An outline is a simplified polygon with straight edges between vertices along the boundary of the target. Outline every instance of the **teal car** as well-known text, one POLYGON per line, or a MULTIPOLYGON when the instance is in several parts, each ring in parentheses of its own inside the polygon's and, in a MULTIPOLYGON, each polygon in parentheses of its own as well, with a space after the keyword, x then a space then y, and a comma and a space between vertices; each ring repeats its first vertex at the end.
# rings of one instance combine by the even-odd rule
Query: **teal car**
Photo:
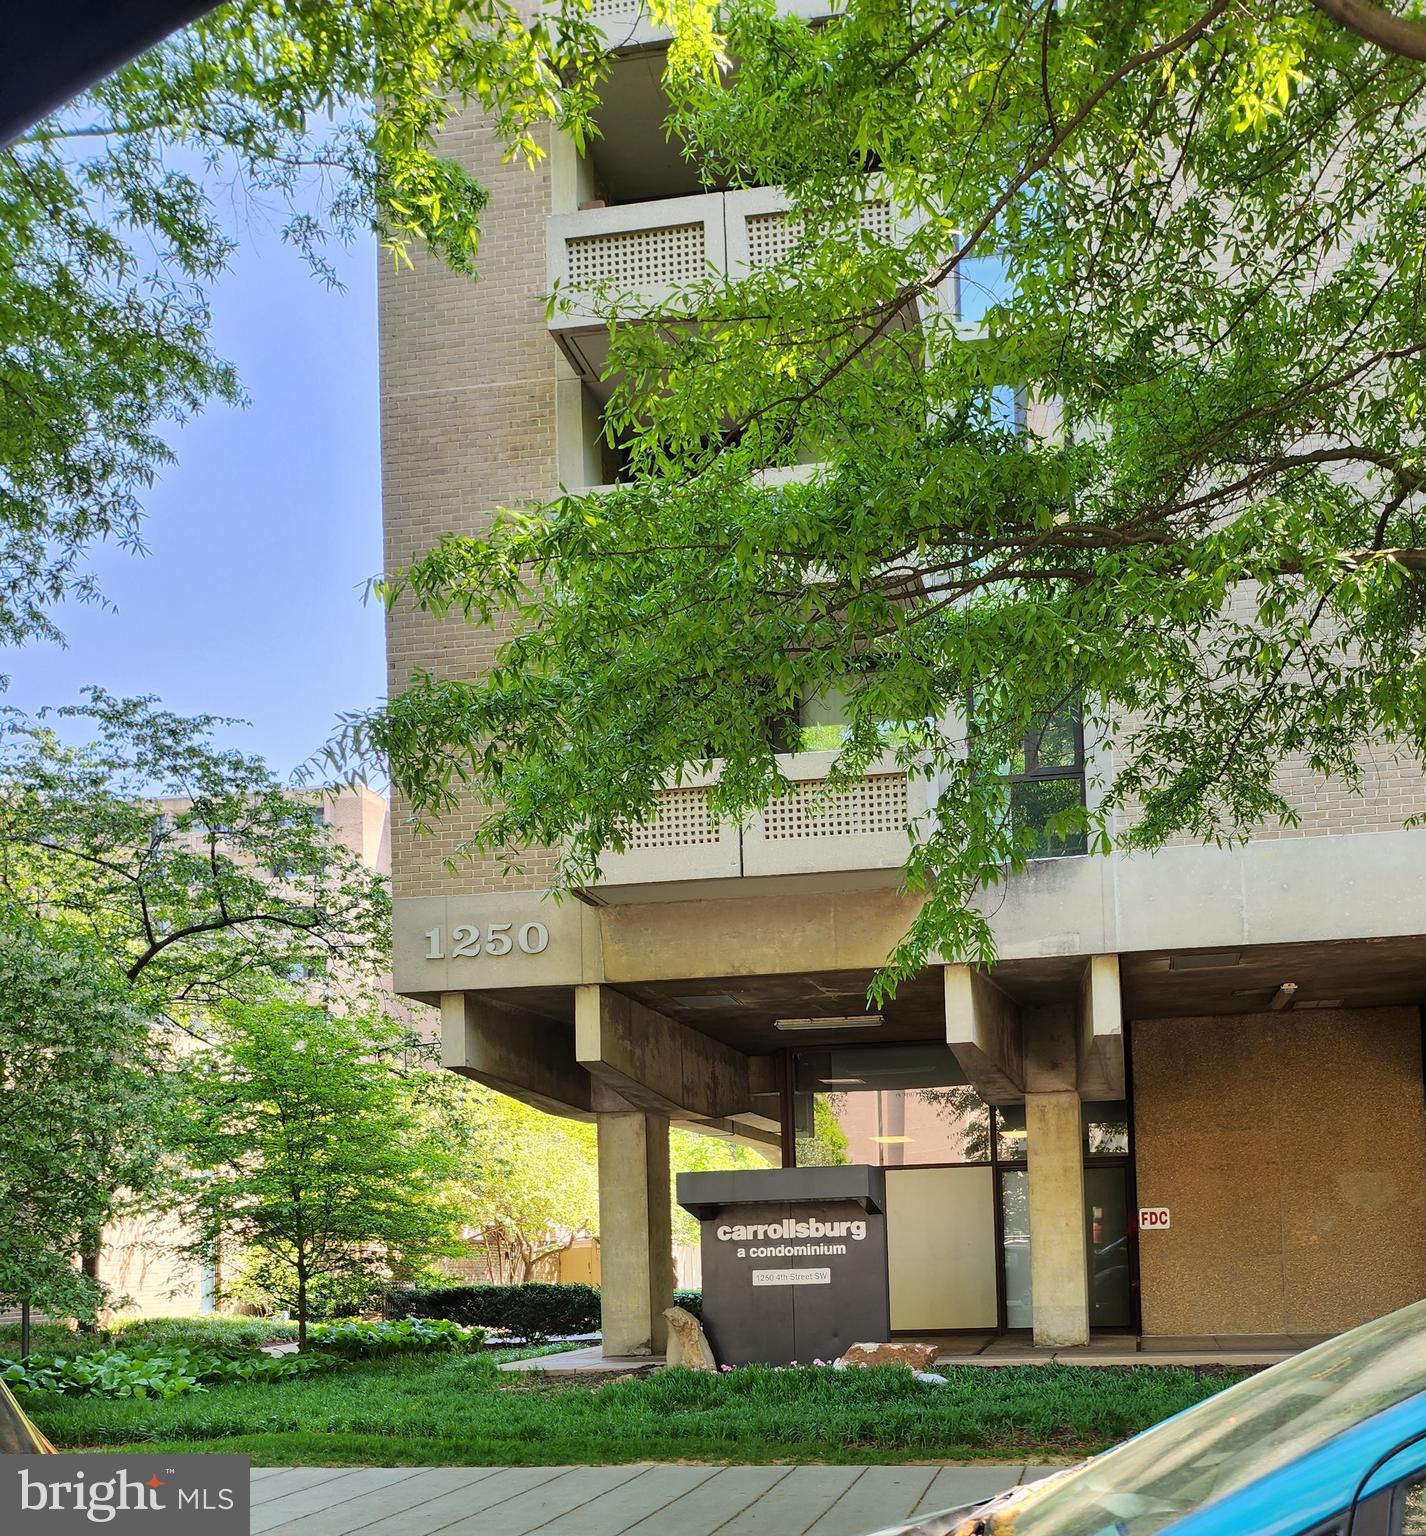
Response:
POLYGON ((1264 1371, 1082 1464, 978 1506, 923 1516, 885 1536, 1280 1536, 1426 1536, 1426 1302, 1420 1302, 1346 1333, 1264 1371))

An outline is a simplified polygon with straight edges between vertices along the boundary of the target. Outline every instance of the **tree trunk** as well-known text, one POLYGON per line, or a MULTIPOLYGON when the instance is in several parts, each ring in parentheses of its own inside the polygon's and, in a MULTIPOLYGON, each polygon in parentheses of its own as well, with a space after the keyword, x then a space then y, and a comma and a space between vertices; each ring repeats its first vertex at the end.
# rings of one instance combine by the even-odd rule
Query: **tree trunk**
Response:
POLYGON ((299 1263, 297 1267, 298 1353, 305 1352, 307 1340, 307 1280, 305 1266, 299 1263))
MULTIPOLYGON (((80 1256, 81 1273, 92 1280, 99 1281, 102 1237, 100 1231, 92 1230, 84 1234, 83 1239, 84 1246, 80 1256)), ((90 1333, 96 1331, 93 1323, 86 1321, 80 1321, 79 1326, 80 1331, 90 1333)))

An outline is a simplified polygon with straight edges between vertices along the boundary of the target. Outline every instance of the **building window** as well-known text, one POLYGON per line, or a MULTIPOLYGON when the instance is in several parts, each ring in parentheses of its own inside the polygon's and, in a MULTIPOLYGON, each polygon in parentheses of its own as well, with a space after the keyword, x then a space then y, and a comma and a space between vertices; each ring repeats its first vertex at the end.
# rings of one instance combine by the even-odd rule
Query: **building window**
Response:
POLYGON ((1011 827, 1016 839, 1032 859, 1083 855, 1088 851, 1084 826, 1068 830, 1055 824, 1055 819, 1083 807, 1085 800, 1085 776, 1082 722, 1078 706, 1069 706, 1053 714, 1043 728, 1028 732, 1007 773, 1011 827))

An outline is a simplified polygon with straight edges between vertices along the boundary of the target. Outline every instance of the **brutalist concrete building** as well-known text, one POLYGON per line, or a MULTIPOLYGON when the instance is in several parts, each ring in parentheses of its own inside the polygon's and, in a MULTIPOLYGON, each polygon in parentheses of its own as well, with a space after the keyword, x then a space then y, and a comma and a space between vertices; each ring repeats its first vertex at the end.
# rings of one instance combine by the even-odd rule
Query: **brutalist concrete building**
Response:
MULTIPOLYGON (((1029 1329, 1038 1341, 1070 1345, 1104 1329, 1167 1337, 1310 1336, 1342 1329, 1426 1294, 1426 1145, 1420 1004, 1426 991, 1426 832, 1402 826, 1426 805, 1421 773, 1382 751, 1354 796, 1287 762, 1283 778, 1301 819, 1229 850, 1184 843, 1149 856, 1088 856, 1069 846, 1033 863, 988 900, 1001 959, 989 975, 956 964, 929 966, 873 1016, 866 985, 906 929, 916 900, 898 892, 908 824, 934 789, 885 762, 816 816, 807 815, 832 755, 792 752, 782 762, 794 789, 742 827, 714 824, 697 776, 671 789, 595 887, 557 905, 542 897, 553 861, 536 852, 513 879, 496 862, 444 864, 471 824, 453 815, 429 838, 393 831, 397 990, 440 1008, 446 1064, 548 1110, 598 1123, 605 1351, 657 1351, 670 1294, 668 1126, 679 1123, 761 1144, 775 1163, 815 1149, 812 1103, 825 1094, 847 1135, 847 1159, 884 1168, 891 1330, 915 1335, 1029 1329)), ((400 565, 448 532, 478 532, 493 511, 618 477, 600 433, 606 330, 577 307, 548 316, 550 288, 603 281, 648 300, 695 274, 774 261, 792 239, 777 188, 708 193, 662 132, 661 40, 628 0, 595 0, 615 53, 590 154, 557 140, 539 171, 509 164, 477 112, 453 122, 444 145, 490 188, 477 285, 420 260, 415 274, 383 273, 380 291, 386 558, 400 565)), ((417 667, 460 678, 487 666, 501 633, 396 608, 389 626, 390 686, 398 690, 417 667)), ((1112 770, 1071 726, 1028 776, 1058 779, 1057 794, 1083 795, 1112 770)))

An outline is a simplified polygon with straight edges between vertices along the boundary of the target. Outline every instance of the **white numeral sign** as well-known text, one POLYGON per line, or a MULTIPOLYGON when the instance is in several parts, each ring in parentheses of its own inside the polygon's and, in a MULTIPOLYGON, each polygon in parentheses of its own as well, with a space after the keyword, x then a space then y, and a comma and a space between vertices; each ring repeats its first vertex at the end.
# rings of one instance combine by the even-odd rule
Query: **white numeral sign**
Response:
POLYGON ((511 921, 489 923, 484 930, 474 924, 456 924, 449 929, 449 947, 447 951, 444 929, 438 926, 426 932, 427 946, 426 959, 434 961, 485 956, 498 958, 511 954, 518 944, 519 951, 529 955, 540 954, 549 944, 549 933, 545 924, 538 922, 525 922, 512 937, 511 921))

